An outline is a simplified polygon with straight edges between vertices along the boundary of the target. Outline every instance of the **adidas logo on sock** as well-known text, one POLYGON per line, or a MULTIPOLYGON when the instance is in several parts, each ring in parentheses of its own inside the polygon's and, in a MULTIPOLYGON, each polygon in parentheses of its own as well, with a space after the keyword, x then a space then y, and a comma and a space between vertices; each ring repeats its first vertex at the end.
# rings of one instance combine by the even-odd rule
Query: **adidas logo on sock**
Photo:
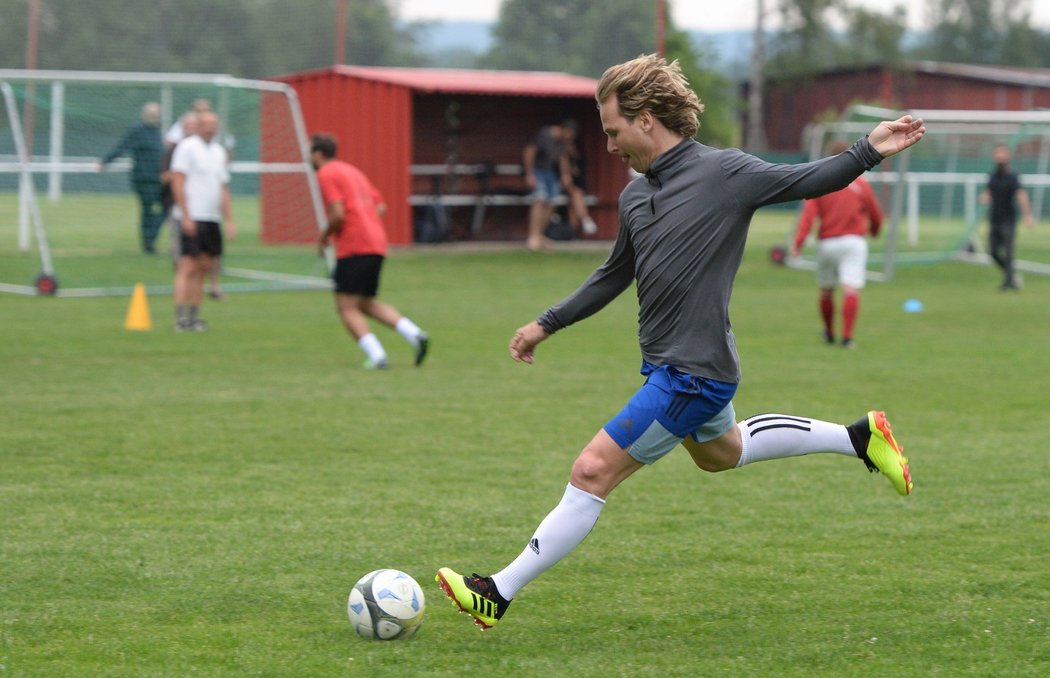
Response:
POLYGON ((529 546, 532 551, 538 555, 540 554, 539 542, 537 538, 534 538, 530 541, 529 546))

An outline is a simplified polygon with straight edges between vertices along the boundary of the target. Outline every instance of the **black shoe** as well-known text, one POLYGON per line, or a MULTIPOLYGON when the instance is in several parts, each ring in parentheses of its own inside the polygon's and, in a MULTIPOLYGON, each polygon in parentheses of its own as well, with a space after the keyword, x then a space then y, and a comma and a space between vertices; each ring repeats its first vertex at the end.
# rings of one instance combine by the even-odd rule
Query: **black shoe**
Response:
POLYGON ((825 343, 830 344, 834 344, 835 340, 834 335, 826 331, 822 332, 822 337, 825 343))
POLYGON ((844 338, 841 343, 842 347, 846 349, 856 349, 856 343, 850 338, 844 338))
POLYGON ((421 333, 418 338, 415 354, 415 365, 420 366, 426 357, 429 346, 429 336, 425 333, 421 333))

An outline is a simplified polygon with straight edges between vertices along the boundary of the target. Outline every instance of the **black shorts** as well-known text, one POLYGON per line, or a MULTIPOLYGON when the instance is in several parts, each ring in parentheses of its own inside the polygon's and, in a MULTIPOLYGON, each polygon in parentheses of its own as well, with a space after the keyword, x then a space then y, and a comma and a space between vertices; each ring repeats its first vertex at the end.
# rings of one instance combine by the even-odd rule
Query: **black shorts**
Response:
POLYGON ((384 261, 384 255, 357 255, 338 259, 333 274, 336 293, 373 297, 377 296, 381 269, 384 261))
POLYGON ((221 226, 218 222, 196 221, 197 231, 196 236, 188 236, 180 230, 180 252, 182 256, 195 256, 203 254, 213 257, 220 257, 223 253, 223 238, 221 226))

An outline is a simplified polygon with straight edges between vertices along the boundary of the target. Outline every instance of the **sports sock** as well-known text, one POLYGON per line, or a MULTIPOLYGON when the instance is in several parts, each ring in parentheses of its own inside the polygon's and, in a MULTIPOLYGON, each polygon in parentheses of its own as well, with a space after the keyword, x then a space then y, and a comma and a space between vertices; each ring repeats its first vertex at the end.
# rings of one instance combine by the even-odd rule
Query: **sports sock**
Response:
POLYGON ((830 337, 834 336, 833 322, 834 320, 834 302, 832 290, 822 288, 819 299, 819 306, 822 319, 824 323, 826 335, 830 337))
POLYGON ((189 316, 188 306, 184 305, 176 305, 176 320, 181 323, 186 321, 189 316))
POLYGON ((409 319, 407 317, 403 317, 396 323, 395 328, 398 333, 410 343, 414 346, 417 346, 419 337, 422 333, 422 330, 409 319))
POLYGON ((843 339, 851 339, 856 318, 859 307, 859 295, 855 292, 851 292, 844 295, 843 302, 843 339))
POLYGON ((510 600, 523 587, 559 561, 581 543, 594 526, 605 502, 596 496, 568 484, 560 502, 539 525, 528 545, 517 558, 502 570, 491 576, 497 589, 505 599, 510 600))
POLYGON ((359 347, 364 351, 366 355, 372 362, 376 363, 386 360, 387 356, 383 347, 374 333, 369 333, 358 340, 359 347))
POLYGON ((738 424, 742 438, 742 452, 737 467, 756 462, 779 458, 798 456, 814 453, 836 453, 851 456, 858 456, 846 427, 843 425, 799 417, 776 414, 765 414, 748 418, 738 424))
POLYGON ((196 322, 199 316, 199 306, 193 305, 188 307, 188 321, 192 323, 196 322))

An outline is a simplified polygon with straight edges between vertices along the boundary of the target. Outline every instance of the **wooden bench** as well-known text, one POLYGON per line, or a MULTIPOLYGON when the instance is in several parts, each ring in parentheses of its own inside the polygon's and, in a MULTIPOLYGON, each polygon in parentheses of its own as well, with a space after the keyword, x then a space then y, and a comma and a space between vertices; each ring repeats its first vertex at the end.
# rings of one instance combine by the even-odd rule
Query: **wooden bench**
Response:
MULTIPOLYGON (((535 201, 522 182, 520 189, 522 193, 507 193, 492 189, 491 182, 492 177, 522 177, 525 169, 519 164, 460 163, 456 164, 413 164, 410 168, 412 177, 429 177, 432 181, 431 191, 427 193, 413 193, 409 198, 409 204, 415 207, 474 207, 471 223, 471 232, 474 236, 480 233, 488 207, 529 206, 535 201), (445 191, 444 183, 450 179, 472 178, 478 187, 475 193, 460 192, 450 193, 445 191)), ((555 206, 564 206, 569 202, 564 193, 550 202, 555 206)), ((597 196, 589 195, 584 199, 589 206, 598 204, 597 196)))

